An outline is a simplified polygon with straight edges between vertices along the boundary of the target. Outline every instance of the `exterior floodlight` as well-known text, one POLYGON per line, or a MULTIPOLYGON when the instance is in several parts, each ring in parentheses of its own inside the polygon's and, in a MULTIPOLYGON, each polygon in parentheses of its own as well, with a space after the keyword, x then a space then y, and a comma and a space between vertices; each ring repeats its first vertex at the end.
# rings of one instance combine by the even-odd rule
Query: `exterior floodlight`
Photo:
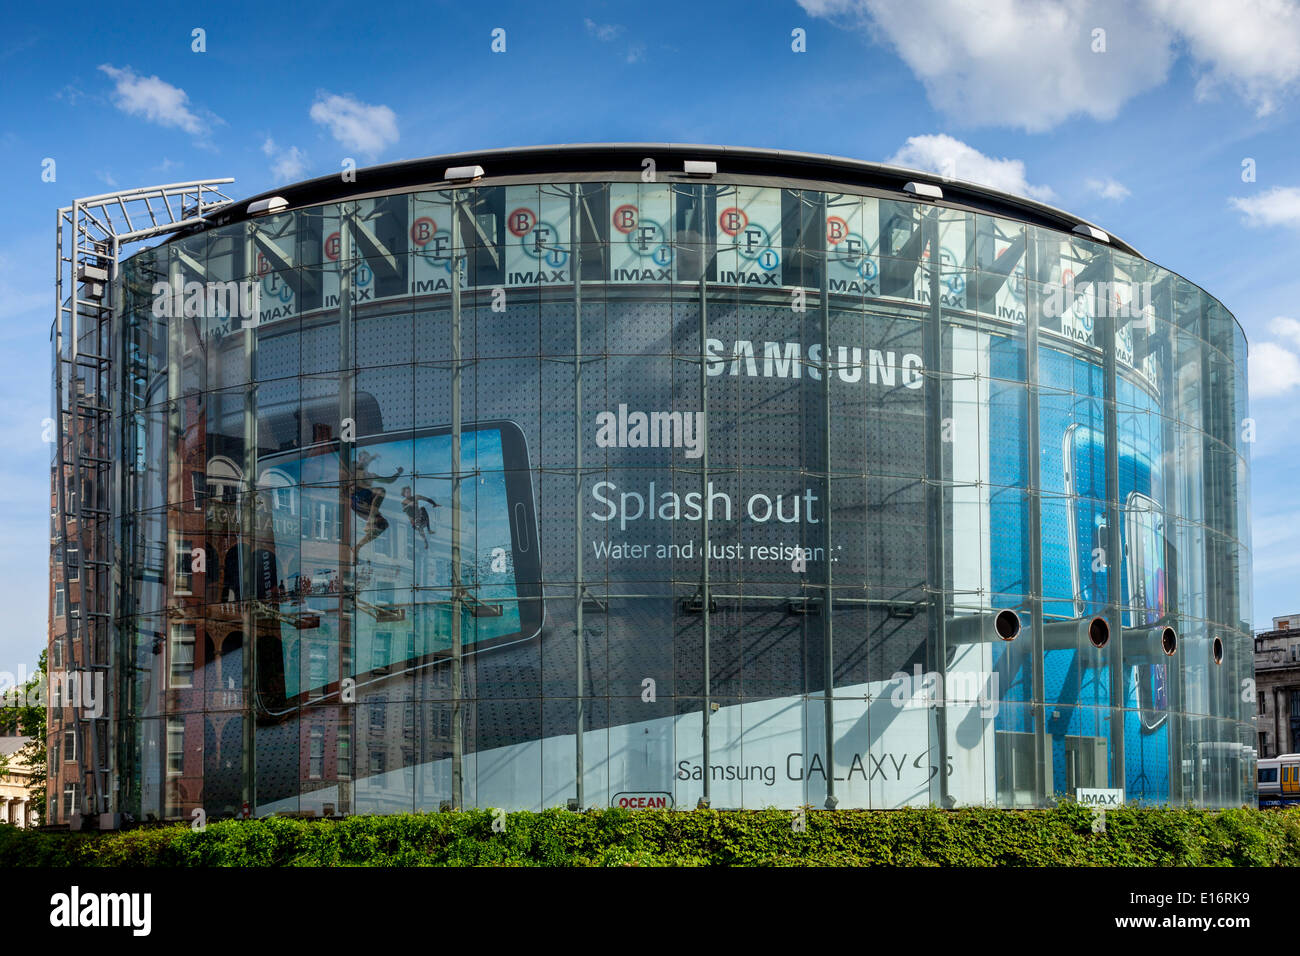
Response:
POLYGON ((1080 223, 1071 230, 1075 233, 1099 242, 1110 243, 1110 237, 1106 232, 1090 225, 1080 223))
POLYGON ((248 216, 259 216, 281 212, 288 208, 288 201, 279 195, 269 198, 255 201, 249 204, 247 211, 248 216))
POLYGON ((484 169, 478 165, 467 166, 451 167, 445 171, 444 177, 447 181, 454 182, 469 182, 480 178, 484 176, 484 169))
POLYGON ((943 192, 940 187, 932 184, 919 182, 908 182, 903 188, 905 192, 924 198, 939 199, 943 199, 943 192))
POLYGON ((688 176, 697 177, 711 177, 717 173, 717 163, 713 161, 698 161, 686 160, 684 163, 684 171, 688 176))

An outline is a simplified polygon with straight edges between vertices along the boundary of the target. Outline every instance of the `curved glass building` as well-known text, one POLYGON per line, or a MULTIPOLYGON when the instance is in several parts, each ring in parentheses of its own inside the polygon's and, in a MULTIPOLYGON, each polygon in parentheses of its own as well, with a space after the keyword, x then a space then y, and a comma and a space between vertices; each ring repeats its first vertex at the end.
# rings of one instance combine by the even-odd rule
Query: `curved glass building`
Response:
MULTIPOLYGON (((1250 619, 1245 336, 1231 314, 1207 293, 1094 226, 1043 204, 920 173, 824 156, 735 148, 633 144, 504 150, 406 162, 303 183, 227 206, 123 262, 114 280, 113 483, 108 494, 115 559, 102 809, 140 819, 288 812, 328 815, 467 807, 765 807, 1040 806, 1093 789, 1122 790, 1124 802, 1224 806, 1254 802, 1250 619)), ((61 760, 51 774, 53 797, 75 771, 61 760)))

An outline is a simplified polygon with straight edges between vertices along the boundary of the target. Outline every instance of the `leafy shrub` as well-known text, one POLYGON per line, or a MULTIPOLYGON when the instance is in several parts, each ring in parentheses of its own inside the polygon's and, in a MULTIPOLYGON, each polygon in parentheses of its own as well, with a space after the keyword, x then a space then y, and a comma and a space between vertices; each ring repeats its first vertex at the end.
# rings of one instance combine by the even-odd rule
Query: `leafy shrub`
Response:
POLYGON ((150 866, 808 866, 1300 866, 1300 808, 1277 810, 1125 807, 1107 812, 1105 831, 1093 833, 1093 811, 1064 800, 1053 809, 1016 811, 995 808, 804 811, 805 828, 796 831, 790 810, 630 811, 619 809, 574 813, 557 809, 507 814, 504 831, 495 831, 493 810, 309 820, 285 817, 216 821, 199 832, 177 824, 101 834, 33 831, 0 824, 0 867, 25 866, 145 867, 150 866))

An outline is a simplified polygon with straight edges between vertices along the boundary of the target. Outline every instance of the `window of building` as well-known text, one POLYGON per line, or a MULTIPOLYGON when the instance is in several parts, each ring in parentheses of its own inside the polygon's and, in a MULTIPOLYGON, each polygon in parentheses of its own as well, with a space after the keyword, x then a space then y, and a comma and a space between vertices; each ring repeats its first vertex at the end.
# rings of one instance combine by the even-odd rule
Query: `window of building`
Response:
POLYGON ((65 610, 65 602, 66 594, 65 585, 61 582, 56 582, 55 587, 55 607, 54 611, 56 618, 64 616, 65 610))
POLYGON ((316 725, 310 730, 309 753, 309 778, 314 780, 319 779, 323 776, 324 764, 324 729, 316 725))
POLYGON ((79 548, 75 546, 69 546, 67 553, 66 577, 68 581, 74 581, 79 579, 80 564, 79 557, 79 548))
POLYGON ((294 489, 288 486, 278 486, 273 489, 273 508, 291 515, 296 514, 296 507, 294 489))
POLYGON ((64 788, 63 809, 65 818, 75 815, 78 811, 78 807, 79 803, 78 798, 79 785, 75 783, 67 783, 64 788))
POLYGON ((386 772, 386 755, 383 750, 375 749, 370 751, 370 772, 372 776, 381 774, 386 772))
POLYGON ((184 723, 183 718, 177 717, 168 718, 167 729, 167 771, 169 775, 179 775, 183 772, 184 744, 184 723))
POLYGON ((1258 697, 1258 704, 1257 713, 1264 716, 1267 712, 1266 704, 1267 698, 1265 694, 1259 692, 1258 697))
POLYGON ((328 649, 324 644, 314 643, 309 646, 308 653, 308 663, 309 697, 317 698, 323 695, 325 686, 329 683, 329 662, 328 649))
POLYGON ((346 729, 342 729, 338 737, 337 745, 338 777, 343 780, 351 777, 352 770, 351 766, 350 739, 347 733, 346 729))
POLYGON ((195 646, 195 624, 188 622, 172 623, 170 650, 170 688, 188 688, 192 686, 195 646))
POLYGON ((392 633, 387 631, 375 632, 372 645, 372 652, 371 669, 380 672, 386 671, 391 661, 392 633))
POLYGON ((76 761, 76 736, 75 727, 69 726, 64 729, 63 736, 63 761, 76 761))
MULTIPOLYGON (((1265 732, 1260 732, 1258 736, 1259 738, 1259 757, 1264 758, 1269 757, 1268 750, 1268 734, 1265 732)), ((1265 782, 1263 774, 1265 772, 1261 770, 1260 781, 1265 782)))
POLYGON ((314 517, 314 536, 319 540, 339 540, 341 536, 341 517, 337 504, 328 502, 317 502, 314 517))
POLYGON ((386 726, 386 705, 382 702, 374 702, 370 708, 370 729, 373 731, 383 731, 386 726))
POLYGON ((173 593, 180 596, 190 595, 192 591, 192 554, 191 543, 187 540, 179 540, 174 543, 173 564, 173 593))

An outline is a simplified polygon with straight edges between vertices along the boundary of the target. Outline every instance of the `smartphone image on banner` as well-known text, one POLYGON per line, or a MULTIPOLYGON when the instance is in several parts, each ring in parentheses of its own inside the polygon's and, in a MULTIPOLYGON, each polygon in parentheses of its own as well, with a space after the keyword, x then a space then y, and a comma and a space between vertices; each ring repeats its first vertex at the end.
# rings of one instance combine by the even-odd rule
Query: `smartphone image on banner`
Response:
MULTIPOLYGON (((1067 428, 1063 440, 1065 491, 1073 500, 1067 512, 1071 577, 1076 617, 1098 612, 1107 604, 1110 569, 1118 566, 1128 606, 1123 624, 1134 627, 1157 624, 1166 613, 1165 548, 1164 519, 1153 494, 1153 476, 1149 457, 1126 443, 1119 448, 1121 527, 1118 535, 1111 535, 1106 512, 1105 457, 1102 437, 1088 426, 1075 423, 1067 428)), ((1136 698, 1144 732, 1154 731, 1167 720, 1167 671, 1165 663, 1146 663, 1133 667, 1136 698)))
MULTIPOLYGON (((1155 625, 1163 618, 1167 607, 1164 550, 1164 518, 1155 501, 1148 495, 1135 491, 1126 498, 1124 513, 1126 544, 1126 571, 1130 612, 1134 626, 1155 625)), ((1165 722, 1168 716, 1167 665, 1163 662, 1134 665, 1135 679, 1139 710, 1144 731, 1153 731, 1165 722)))
MULTIPOLYGON (((1108 601, 1109 569, 1118 568, 1122 578, 1122 589, 1133 608, 1154 608, 1163 602, 1163 544, 1163 525, 1157 503, 1152 499, 1153 481, 1150 457, 1124 443, 1119 451, 1121 526, 1117 535, 1111 533, 1106 512, 1105 454, 1102 436, 1088 426, 1075 423, 1067 427, 1063 439, 1064 489, 1073 502, 1067 510, 1070 568, 1076 617, 1099 611, 1108 601), (1135 565, 1132 552, 1135 542, 1142 556, 1135 565), (1129 519, 1135 509, 1139 512, 1137 525, 1129 519), (1142 598, 1133 604, 1135 593, 1142 598)), ((1124 624, 1135 626, 1154 622, 1157 618, 1130 611, 1124 624)))
MULTIPOLYGON (((452 654, 452 533, 451 429, 446 427, 361 437, 353 443, 350 481, 341 493, 337 439, 261 459, 258 487, 267 489, 272 545, 265 572, 275 582, 262 606, 275 623, 258 631, 258 709, 264 716, 281 717, 310 702, 337 694, 341 677, 352 677, 357 688, 441 664, 452 654), (344 590, 353 610, 349 647, 342 648, 337 630, 344 590), (349 514, 351 540, 341 542, 344 509, 349 514), (352 582, 345 582, 339 573, 340 563, 351 563, 352 582)), ((545 618, 535 501, 525 436, 517 424, 505 420, 467 424, 461 432, 460 643, 464 655, 537 638, 545 618)))

